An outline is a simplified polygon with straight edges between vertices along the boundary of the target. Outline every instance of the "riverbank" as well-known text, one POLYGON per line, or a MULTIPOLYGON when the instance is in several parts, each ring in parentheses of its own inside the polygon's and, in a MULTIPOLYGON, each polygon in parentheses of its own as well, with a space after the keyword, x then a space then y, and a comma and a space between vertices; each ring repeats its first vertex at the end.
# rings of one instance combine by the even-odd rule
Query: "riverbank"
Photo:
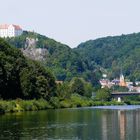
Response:
POLYGON ((48 109, 53 107, 47 102, 47 101, 43 99, 35 100, 24 100, 19 99, 15 100, 0 100, 0 113, 16 112, 27 111, 32 111, 43 110, 48 109))
POLYGON ((24 100, 20 99, 12 100, 0 100, 0 114, 2 114, 10 112, 17 112, 30 111, 34 111, 50 109, 67 108, 87 107, 90 106, 102 106, 119 105, 127 105, 125 104, 132 105, 140 105, 140 102, 136 101, 119 102, 115 101, 96 101, 90 98, 85 97, 75 94, 77 95, 72 95, 70 98, 66 99, 60 99, 57 97, 53 97, 49 100, 51 101, 47 101, 43 99, 35 100, 37 99, 31 100, 24 100))
POLYGON ((93 99, 80 96, 76 95, 72 95, 71 98, 67 99, 60 99, 56 97, 51 98, 51 100, 49 102, 43 99, 35 100, 37 99, 31 100, 24 100, 20 99, 12 100, 0 100, 0 112, 1 114, 11 112, 15 112, 30 111, 34 111, 50 109, 65 108, 73 108, 80 107, 95 106, 99 106, 116 105, 122 105, 125 103, 123 102, 119 103, 115 101, 104 102, 100 101, 94 101, 93 99))

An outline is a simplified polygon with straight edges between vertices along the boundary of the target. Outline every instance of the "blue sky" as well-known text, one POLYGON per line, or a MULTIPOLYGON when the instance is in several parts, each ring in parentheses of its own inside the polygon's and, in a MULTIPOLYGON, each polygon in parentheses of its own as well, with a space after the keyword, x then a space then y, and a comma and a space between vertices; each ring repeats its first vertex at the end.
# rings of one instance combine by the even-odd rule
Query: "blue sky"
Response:
POLYGON ((24 30, 34 31, 47 36, 70 46, 71 47, 75 47, 80 43, 90 39, 95 39, 101 37, 125 34, 136 32, 140 32, 140 0, 4 0, 0 0, 0 9, 4 12, 0 12, 0 23, 17 24, 21 25, 24 30))

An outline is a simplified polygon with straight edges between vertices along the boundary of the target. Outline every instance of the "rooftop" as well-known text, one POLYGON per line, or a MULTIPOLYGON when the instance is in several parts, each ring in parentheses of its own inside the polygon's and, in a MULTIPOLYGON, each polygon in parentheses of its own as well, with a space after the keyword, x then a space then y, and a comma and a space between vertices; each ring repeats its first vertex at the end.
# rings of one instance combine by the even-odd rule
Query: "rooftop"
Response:
POLYGON ((0 27, 0 29, 8 29, 10 25, 11 25, 16 29, 17 30, 21 30, 22 28, 18 25, 11 24, 9 25, 7 24, 1 24, 0 27))

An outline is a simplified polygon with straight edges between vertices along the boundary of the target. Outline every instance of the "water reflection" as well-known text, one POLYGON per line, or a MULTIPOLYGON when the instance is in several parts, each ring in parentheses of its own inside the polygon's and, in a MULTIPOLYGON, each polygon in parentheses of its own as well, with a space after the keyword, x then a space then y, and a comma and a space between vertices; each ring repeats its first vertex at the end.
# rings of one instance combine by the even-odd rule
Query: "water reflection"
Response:
POLYGON ((126 119, 126 115, 124 111, 118 111, 119 127, 120 129, 120 139, 123 140, 125 139, 126 127, 127 122, 126 119))
POLYGON ((70 139, 77 140, 140 140, 140 133, 139 135, 140 128, 140 110, 136 109, 137 110, 107 110, 88 108, 81 109, 69 109, 55 110, 51 110, 36 112, 31 112, 12 114, 7 114, 0 117, 0 139, 27 139, 45 139, 50 140, 57 139, 72 140, 70 139))
POLYGON ((139 135, 140 127, 140 110, 133 110, 131 111, 127 110, 120 111, 122 110, 113 111, 112 109, 111 113, 105 111, 102 116, 102 139, 105 140, 113 140, 111 139, 120 140, 129 140, 127 139, 134 140, 139 140, 140 138, 140 133, 139 135))

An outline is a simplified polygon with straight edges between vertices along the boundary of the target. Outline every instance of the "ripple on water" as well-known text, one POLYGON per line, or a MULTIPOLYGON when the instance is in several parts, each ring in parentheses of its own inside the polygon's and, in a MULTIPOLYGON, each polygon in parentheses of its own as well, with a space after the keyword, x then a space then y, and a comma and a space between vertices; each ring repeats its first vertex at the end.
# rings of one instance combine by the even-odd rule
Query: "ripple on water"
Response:
POLYGON ((84 123, 83 124, 79 123, 75 123, 65 124, 61 124, 57 123, 59 124, 52 124, 47 127, 50 128, 70 128, 77 127, 86 126, 88 124, 84 123))
POLYGON ((98 109, 104 109, 117 110, 135 110, 140 109, 140 105, 123 105, 119 106, 99 106, 93 107, 91 108, 98 109))

